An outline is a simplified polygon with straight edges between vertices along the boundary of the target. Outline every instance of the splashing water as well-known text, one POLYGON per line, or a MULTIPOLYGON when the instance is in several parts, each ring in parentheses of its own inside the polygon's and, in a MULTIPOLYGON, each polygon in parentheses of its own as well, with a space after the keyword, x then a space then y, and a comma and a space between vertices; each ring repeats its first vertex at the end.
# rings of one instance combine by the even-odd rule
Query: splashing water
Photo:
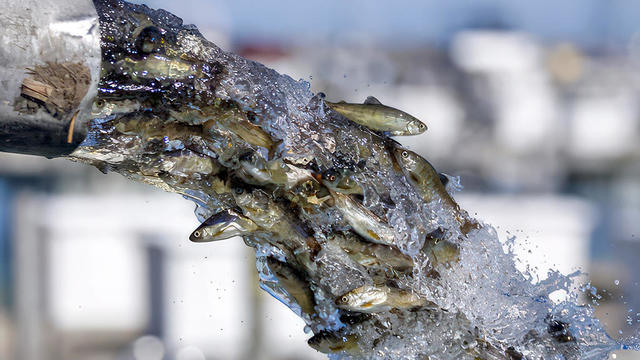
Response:
MULTIPOLYGON (((400 146, 383 135, 351 122, 324 106, 322 97, 311 94, 308 82, 294 80, 262 65, 225 52, 203 39, 193 26, 184 26, 180 19, 164 11, 115 1, 99 1, 96 6, 100 15, 103 44, 103 71, 97 104, 136 100, 140 105, 120 111, 98 112, 90 125, 89 136, 71 158, 183 195, 196 203, 196 215, 201 222, 225 209, 235 209, 255 223, 260 230, 244 236, 246 244, 255 248, 261 287, 301 316, 315 335, 309 344, 337 359, 604 359, 613 350, 638 347, 636 338, 618 342, 607 335, 588 305, 580 305, 577 293, 571 291, 576 274, 566 276, 554 271, 546 280, 533 283, 533 274, 517 271, 513 251, 503 249, 495 230, 488 223, 465 229, 460 222, 475 223, 466 213, 452 211, 441 198, 426 202, 400 171, 389 149, 400 146), (362 190, 361 206, 393 230, 393 247, 365 242, 364 250, 348 252, 336 238, 360 239, 346 213, 335 208, 335 196, 327 193, 317 175, 328 169, 348 169, 362 190), (421 306, 403 306, 398 302, 384 310, 370 312, 352 311, 337 305, 336 298, 362 286, 388 286, 421 299, 421 306), (261 181, 245 173, 242 162, 247 151, 256 154, 299 178, 292 182, 261 181), (358 259, 373 249, 395 254, 395 258, 378 256, 376 265, 358 259), (385 265, 409 256, 413 268, 407 273, 385 265), (258 128, 274 141, 272 149, 253 138, 258 128), (162 35, 161 48, 139 36, 150 33, 162 35), (562 301, 553 302, 549 295, 559 291, 568 294, 562 301), (303 304, 312 302, 312 310, 303 304), (252 135, 242 135, 247 128, 252 135)), ((452 178, 447 189, 451 193, 460 189, 459 179, 452 178)), ((583 292, 595 292, 591 286, 583 286, 583 292)))

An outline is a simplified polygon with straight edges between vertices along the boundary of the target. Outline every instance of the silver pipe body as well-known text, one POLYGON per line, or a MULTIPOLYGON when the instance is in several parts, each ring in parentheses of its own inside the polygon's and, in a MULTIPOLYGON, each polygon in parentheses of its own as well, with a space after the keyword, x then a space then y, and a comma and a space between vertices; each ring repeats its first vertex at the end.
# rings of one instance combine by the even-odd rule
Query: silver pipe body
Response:
POLYGON ((86 124, 89 118, 100 75, 100 63, 101 59, 98 17, 92 0, 0 0, 0 93, 0 151, 23 153, 54 157, 66 155, 73 151, 86 135, 86 124), (38 66, 45 66, 49 63, 58 64, 80 63, 88 68, 91 78, 88 90, 80 102, 71 109, 53 114, 37 99, 24 95, 23 82, 31 76, 28 70, 38 66), (25 103, 31 106, 26 112, 25 103))

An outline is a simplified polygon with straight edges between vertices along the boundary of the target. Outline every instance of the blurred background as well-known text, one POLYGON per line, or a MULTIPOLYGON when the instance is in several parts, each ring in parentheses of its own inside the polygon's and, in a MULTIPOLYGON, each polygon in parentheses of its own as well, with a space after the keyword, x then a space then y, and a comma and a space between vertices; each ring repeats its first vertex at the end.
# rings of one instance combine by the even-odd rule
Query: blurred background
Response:
MULTIPOLYGON (((551 268, 568 274, 580 268, 598 290, 598 316, 613 337, 636 334, 640 321, 640 114, 637 100, 640 94, 640 3, 633 0, 580 0, 516 2, 506 0, 446 1, 399 0, 386 2, 325 0, 321 2, 225 0, 152 0, 140 2, 170 11, 197 25, 206 37, 225 49, 258 61, 296 79, 310 81, 313 92, 324 91, 330 101, 360 102, 372 94, 385 104, 405 110, 426 122, 430 129, 423 135, 397 139, 428 158, 439 171, 460 177, 465 189, 455 197, 471 213, 497 228, 503 241, 514 236, 520 269, 529 269, 543 279, 551 268)), ((187 237, 197 224, 191 202, 86 166, 66 161, 0 153, 0 359, 35 360, 82 359, 189 360, 212 359, 325 359, 305 344, 304 323, 290 310, 257 288, 253 252, 239 240, 195 245, 187 237)), ((619 354, 617 359, 640 359, 638 354, 619 354)))

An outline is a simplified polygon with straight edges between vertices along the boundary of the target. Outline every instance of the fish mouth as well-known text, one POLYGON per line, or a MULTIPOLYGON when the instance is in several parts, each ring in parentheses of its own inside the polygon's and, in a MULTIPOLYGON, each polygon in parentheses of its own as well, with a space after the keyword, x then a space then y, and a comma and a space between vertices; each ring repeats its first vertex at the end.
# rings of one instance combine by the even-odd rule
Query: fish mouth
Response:
POLYGON ((418 135, 423 133, 428 130, 426 124, 422 123, 410 123, 409 125, 408 123, 406 130, 408 134, 414 135, 418 135), (423 127, 420 126, 422 125, 423 127))

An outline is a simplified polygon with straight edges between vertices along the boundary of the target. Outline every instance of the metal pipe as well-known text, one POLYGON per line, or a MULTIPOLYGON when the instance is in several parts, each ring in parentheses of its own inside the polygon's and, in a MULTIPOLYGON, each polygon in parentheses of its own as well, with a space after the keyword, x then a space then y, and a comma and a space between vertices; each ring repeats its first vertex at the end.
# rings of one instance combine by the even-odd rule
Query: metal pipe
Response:
POLYGON ((101 59, 98 17, 92 1, 86 0, 24 0, 18 1, 0 0, 0 5, 3 10, 0 16, 0 132, 0 151, 40 155, 52 158, 69 154, 80 144, 86 135, 86 123, 90 117, 92 103, 97 91, 101 59))

